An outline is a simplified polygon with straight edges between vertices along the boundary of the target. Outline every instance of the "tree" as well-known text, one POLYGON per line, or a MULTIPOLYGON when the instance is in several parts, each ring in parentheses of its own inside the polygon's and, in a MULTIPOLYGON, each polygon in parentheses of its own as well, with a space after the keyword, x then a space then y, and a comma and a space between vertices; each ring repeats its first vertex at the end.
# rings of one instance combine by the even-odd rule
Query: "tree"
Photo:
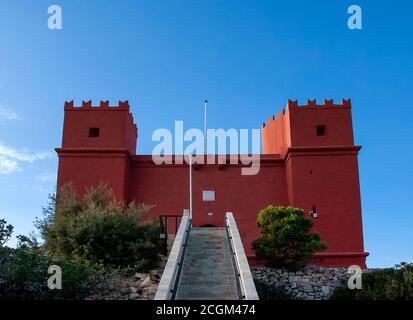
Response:
POLYGON ((95 264, 95 263, 110 267, 132 267, 138 270, 149 270, 158 264, 161 247, 159 224, 154 221, 147 219, 146 215, 152 206, 132 202, 128 204, 115 201, 112 190, 106 185, 88 188, 82 198, 78 196, 71 184, 62 186, 59 190, 57 199, 52 197, 53 202, 45 212, 45 218, 40 220, 39 227, 45 241, 45 250, 51 257, 85 261, 95 264))
POLYGON ((11 225, 6 223, 8 222, 4 219, 0 219, 0 247, 4 245, 10 238, 13 232, 14 227, 11 225))
POLYGON ((52 193, 48 195, 48 202, 46 206, 42 207, 42 211, 43 215, 41 218, 37 217, 35 218, 34 225, 40 235, 41 239, 45 241, 45 238, 48 226, 52 225, 54 221, 55 217, 56 209, 56 193, 52 193))
POLYGON ((313 225, 312 221, 305 217, 304 211, 298 208, 281 206, 269 206, 260 211, 257 218, 257 224, 261 230, 261 236, 253 242, 253 248, 256 252, 257 258, 264 260, 268 266, 276 268, 285 268, 291 270, 296 270, 304 266, 311 258, 316 251, 321 251, 327 248, 326 244, 320 240, 320 235, 310 232, 313 225))

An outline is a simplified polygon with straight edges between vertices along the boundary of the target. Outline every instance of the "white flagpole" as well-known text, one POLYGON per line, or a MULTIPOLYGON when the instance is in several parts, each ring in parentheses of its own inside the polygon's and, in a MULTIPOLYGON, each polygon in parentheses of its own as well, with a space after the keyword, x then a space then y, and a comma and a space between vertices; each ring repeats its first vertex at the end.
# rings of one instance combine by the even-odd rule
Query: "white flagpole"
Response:
POLYGON ((188 154, 189 158, 189 193, 190 207, 189 218, 192 219, 192 154, 188 154))
POLYGON ((204 153, 206 156, 207 152, 207 105, 208 101, 206 99, 204 102, 204 153))

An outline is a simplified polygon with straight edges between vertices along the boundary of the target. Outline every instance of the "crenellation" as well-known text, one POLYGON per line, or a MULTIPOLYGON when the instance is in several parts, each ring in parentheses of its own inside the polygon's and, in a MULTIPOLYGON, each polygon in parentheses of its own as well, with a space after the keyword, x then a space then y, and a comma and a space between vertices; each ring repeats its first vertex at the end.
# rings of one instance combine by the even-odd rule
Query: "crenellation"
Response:
POLYGON ((101 99, 100 103, 100 107, 103 108, 108 108, 109 106, 109 100, 103 101, 101 99))
POLYGON ((130 110, 130 106, 128 100, 121 101, 120 99, 117 104, 118 105, 115 105, 111 106, 109 100, 100 100, 99 105, 93 105, 92 100, 82 100, 82 101, 81 105, 76 106, 73 100, 69 100, 71 101, 65 101, 64 105, 64 109, 66 110, 73 109, 79 110, 90 109, 97 109, 101 108, 102 109, 121 110, 130 110))
POLYGON ((324 105, 327 107, 332 107, 334 106, 333 99, 325 99, 324 101, 324 105))
POLYGON ((71 101, 65 101, 64 105, 64 109, 66 110, 74 107, 74 103, 72 99, 71 101))
POLYGON ((308 99, 307 101, 307 105, 305 106, 312 107, 316 107, 318 106, 317 103, 316 99, 310 100, 312 99, 308 99))
POLYGON ((304 104, 300 105, 297 100, 291 101, 293 100, 288 100, 287 104, 287 108, 292 109, 296 109, 317 108, 322 108, 333 107, 337 108, 339 107, 346 108, 350 108, 351 106, 351 99, 342 99, 342 102, 337 104, 334 103, 333 99, 324 99, 324 103, 322 104, 318 104, 316 99, 308 99, 306 103, 307 104, 304 104))
POLYGON ((350 109, 351 105, 351 99, 346 99, 348 100, 343 99, 342 102, 342 106, 347 107, 349 107, 350 109))
POLYGON ((289 99, 287 103, 287 108, 297 108, 298 106, 298 101, 296 100, 291 100, 289 99))
POLYGON ((91 108, 92 106, 92 100, 87 100, 89 101, 82 101, 82 107, 85 108, 91 108))
POLYGON ((125 108, 125 107, 129 108, 129 104, 128 100, 123 101, 119 100, 118 107, 121 108, 125 108))

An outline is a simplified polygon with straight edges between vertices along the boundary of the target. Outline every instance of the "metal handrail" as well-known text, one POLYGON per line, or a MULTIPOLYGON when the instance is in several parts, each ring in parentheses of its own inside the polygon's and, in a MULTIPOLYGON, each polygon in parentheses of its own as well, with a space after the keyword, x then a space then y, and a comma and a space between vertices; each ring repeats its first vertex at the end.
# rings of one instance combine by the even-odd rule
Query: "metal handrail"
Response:
POLYGON ((154 298, 156 300, 171 300, 171 294, 176 295, 177 284, 179 283, 179 279, 181 271, 178 272, 179 269, 182 269, 184 253, 186 247, 188 236, 191 228, 192 222, 188 210, 184 208, 184 212, 170 252, 161 278, 158 287, 157 291, 154 298))
POLYGON ((231 258, 235 273, 236 278, 236 282, 237 292, 240 299, 241 300, 245 300, 245 296, 242 291, 241 287, 240 280, 241 275, 235 258, 236 254, 235 250, 233 249, 232 242, 231 243, 232 238, 229 231, 229 226, 226 222, 227 218, 225 215, 225 224, 226 228, 225 228, 227 236, 227 239, 231 255, 231 258))
POLYGON ((235 260, 235 262, 241 293, 242 291, 242 298, 246 300, 259 300, 259 297, 257 293, 253 278, 240 236, 235 219, 231 212, 227 212, 225 216, 226 217, 225 222, 227 228, 228 234, 228 238, 231 244, 232 255, 235 260))
POLYGON ((175 300, 177 292, 183 267, 187 245, 191 228, 192 226, 192 219, 189 219, 188 229, 187 227, 184 243, 182 245, 182 251, 178 264, 178 268, 175 279, 174 285, 171 291, 171 300, 175 300))
POLYGON ((181 217, 182 219, 182 215, 159 215, 160 221, 161 232, 167 234, 168 234, 168 218, 174 218, 175 220, 175 233, 177 232, 178 228, 178 222, 181 217))
POLYGON ((168 255, 168 218, 174 218, 175 220, 175 235, 178 229, 178 220, 183 217, 180 215, 161 215, 159 216, 160 222, 160 236, 163 240, 163 247, 164 255, 168 255))

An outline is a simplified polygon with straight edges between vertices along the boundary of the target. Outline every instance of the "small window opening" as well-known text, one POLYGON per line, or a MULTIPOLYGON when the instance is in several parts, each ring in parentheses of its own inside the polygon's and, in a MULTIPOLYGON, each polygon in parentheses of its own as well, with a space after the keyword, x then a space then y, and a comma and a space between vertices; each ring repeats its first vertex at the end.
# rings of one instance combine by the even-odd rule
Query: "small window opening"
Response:
POLYGON ((316 128, 316 132, 317 136, 325 136, 326 134, 326 126, 324 125, 318 125, 316 128))
POLYGON ((89 137, 99 137, 100 133, 100 129, 98 128, 89 128, 89 137))

